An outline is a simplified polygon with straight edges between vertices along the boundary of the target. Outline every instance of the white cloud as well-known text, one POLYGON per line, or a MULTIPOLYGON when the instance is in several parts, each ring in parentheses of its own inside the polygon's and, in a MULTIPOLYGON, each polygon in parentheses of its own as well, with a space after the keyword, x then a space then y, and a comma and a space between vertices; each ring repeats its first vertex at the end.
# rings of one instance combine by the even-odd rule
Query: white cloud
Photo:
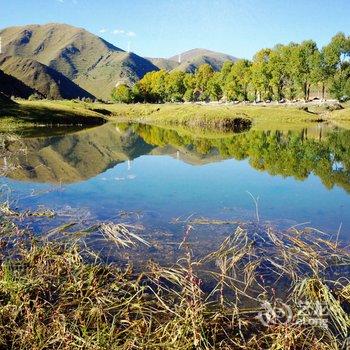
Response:
POLYGON ((99 30, 99 33, 103 34, 107 32, 108 30, 104 28, 103 28, 99 30))
POLYGON ((123 29, 116 29, 111 32, 111 33, 115 35, 121 35, 129 37, 135 37, 136 35, 136 33, 132 31, 128 31, 123 29))
POLYGON ((125 30, 121 29, 116 29, 111 32, 116 35, 121 34, 125 34, 125 30))

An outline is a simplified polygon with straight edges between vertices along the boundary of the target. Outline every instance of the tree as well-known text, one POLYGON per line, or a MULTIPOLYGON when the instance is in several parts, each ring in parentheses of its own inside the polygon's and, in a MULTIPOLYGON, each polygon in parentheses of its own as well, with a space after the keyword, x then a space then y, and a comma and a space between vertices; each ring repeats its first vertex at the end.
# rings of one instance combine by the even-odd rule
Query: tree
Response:
POLYGON ((322 95, 324 99, 326 87, 338 99, 350 97, 350 38, 341 32, 332 38, 331 42, 320 51, 314 41, 310 40, 305 41, 300 44, 277 45, 272 49, 266 48, 257 52, 252 61, 242 59, 235 62, 226 61, 219 72, 215 72, 209 64, 200 65, 195 73, 186 73, 179 71, 168 72, 164 70, 149 72, 138 82, 131 89, 124 84, 113 90, 113 96, 114 100, 126 102, 148 102, 155 103, 189 101, 217 101, 223 98, 234 101, 241 101, 250 100, 253 96, 255 101, 270 99, 280 100, 286 97, 292 100, 299 96, 306 100, 310 98, 310 88, 322 85, 322 95))
POLYGON ((200 66, 199 67, 195 74, 195 93, 198 93, 199 99, 204 101, 208 99, 209 97, 208 86, 209 80, 213 77, 214 73, 213 68, 208 64, 204 64, 200 66))
POLYGON ((252 82, 254 89, 255 100, 267 99, 271 99, 272 97, 271 77, 271 73, 270 69, 269 62, 271 51, 271 49, 262 49, 254 56, 251 70, 252 76, 252 82))
POLYGON ((290 73, 290 62, 289 62, 291 50, 291 46, 277 45, 270 53, 268 62, 271 79, 270 83, 272 90, 275 99, 280 100, 286 97, 294 99, 294 82, 290 73))
POLYGON ((111 96, 113 101, 124 103, 129 103, 133 102, 133 96, 131 88, 125 84, 120 84, 112 90, 112 92, 111 96))
POLYGON ((212 101, 218 101, 222 98, 223 94, 222 87, 222 77, 220 72, 215 72, 211 78, 209 80, 207 88, 208 90, 209 96, 212 101))
POLYGON ((329 78, 330 90, 333 96, 339 99, 346 95, 347 95, 348 77, 349 64, 350 52, 350 37, 346 37, 344 33, 339 33, 333 37, 328 45, 323 48, 323 53, 325 68, 327 71, 327 77, 329 78))
POLYGON ((168 74, 165 70, 156 71, 147 73, 137 84, 138 85, 137 89, 140 97, 143 101, 157 103, 164 102, 167 96, 166 89, 166 78, 168 74))
POLYGON ((196 80, 193 74, 187 73, 186 72, 184 79, 184 83, 186 91, 185 92, 184 97, 183 97, 185 101, 190 102, 196 101, 195 91, 196 85, 196 80))
POLYGON ((228 80, 232 80, 234 82, 233 87, 233 92, 236 99, 245 101, 248 100, 248 88, 251 81, 251 62, 245 59, 241 59, 236 62, 232 65, 230 74, 229 75, 228 80))
POLYGON ((138 82, 134 88, 136 91, 137 89, 139 99, 143 101, 144 102, 156 102, 156 97, 154 94, 153 89, 154 73, 156 72, 149 72, 138 82))
POLYGON ((168 74, 166 78, 166 92, 167 98, 166 96, 167 101, 174 102, 179 102, 183 100, 183 97, 186 91, 186 87, 184 82, 185 74, 184 72, 180 71, 173 71, 168 74))
POLYGON ((318 48, 316 43, 311 40, 307 40, 298 45, 293 47, 291 51, 291 60, 292 74, 299 89, 302 93, 304 99, 307 100, 309 99, 310 91, 311 84, 315 82, 314 79, 316 75, 315 70, 315 63, 319 54, 318 48))

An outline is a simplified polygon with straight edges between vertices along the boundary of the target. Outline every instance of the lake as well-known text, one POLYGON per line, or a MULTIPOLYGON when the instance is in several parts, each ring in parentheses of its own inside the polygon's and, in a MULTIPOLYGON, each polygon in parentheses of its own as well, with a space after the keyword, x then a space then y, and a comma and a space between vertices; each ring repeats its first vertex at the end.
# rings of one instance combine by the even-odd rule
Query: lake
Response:
POLYGON ((296 225, 313 227, 334 235, 340 230, 340 237, 347 242, 350 229, 350 131, 315 123, 307 128, 292 130, 257 130, 253 128, 237 133, 222 133, 211 131, 132 124, 108 124, 84 130, 64 130, 51 136, 39 136, 27 134, 22 138, 9 143, 8 148, 13 156, 2 161, 9 168, 7 176, 2 178, 2 197, 10 202, 12 208, 35 210, 41 206, 55 210, 59 214, 55 219, 33 218, 28 223, 36 233, 67 221, 75 222, 81 226, 91 225, 97 221, 123 222, 143 227, 142 234, 157 247, 141 252, 140 258, 151 256, 176 261, 176 248, 181 241, 188 222, 200 219, 225 221, 225 225, 196 225, 190 237, 200 251, 211 248, 232 231, 237 222, 260 220, 281 229, 296 225))

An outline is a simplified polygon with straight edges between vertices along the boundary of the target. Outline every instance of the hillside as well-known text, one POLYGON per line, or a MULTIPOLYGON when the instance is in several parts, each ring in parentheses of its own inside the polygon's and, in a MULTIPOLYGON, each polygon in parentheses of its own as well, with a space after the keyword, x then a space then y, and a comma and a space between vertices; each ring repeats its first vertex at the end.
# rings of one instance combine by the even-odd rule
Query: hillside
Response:
POLYGON ((0 35, 2 38, 2 51, 7 55, 20 56, 34 59, 57 70, 69 78, 73 79, 90 69, 106 54, 122 50, 108 43, 83 29, 64 24, 51 23, 43 25, 31 25, 6 28, 0 31, 0 35))
POLYGON ((1 70, 0 71, 0 92, 4 98, 4 96, 10 97, 13 96, 27 98, 32 94, 36 91, 35 90, 25 84, 21 81, 12 76, 5 73, 1 70))
POLYGON ((179 65, 178 61, 173 60, 164 58, 147 58, 147 59, 160 69, 167 70, 165 71, 170 71, 178 67, 179 65))
POLYGON ((8 56, 20 56, 35 60, 56 70, 77 83, 97 97, 102 98, 109 98, 111 85, 115 85, 120 79, 133 81, 141 77, 147 72, 159 69, 149 61, 137 55, 127 53, 93 34, 83 29, 64 24, 51 23, 44 25, 32 25, 6 28, 0 31, 0 35, 2 39, 2 52, 8 56))
POLYGON ((202 64, 208 64, 212 66, 215 71, 220 70, 224 62, 229 61, 235 61, 238 59, 232 56, 222 53, 212 51, 204 49, 193 49, 169 58, 168 60, 178 62, 181 58, 181 63, 177 65, 176 69, 179 70, 192 73, 202 64))
POLYGON ((129 53, 123 51, 119 52, 114 52, 104 57, 92 68, 86 73, 82 74, 77 78, 74 81, 83 88, 97 96, 104 99, 109 99, 112 90, 115 86, 117 82, 133 83, 140 79, 148 72, 158 70, 152 63, 133 53, 129 53))
MULTIPOLYGON (((88 97, 93 99, 94 96, 85 91, 62 74, 47 66, 34 60, 17 56, 8 56, 0 55, 0 69, 5 73, 20 81, 23 85, 28 87, 27 91, 23 88, 19 91, 12 91, 11 95, 14 95, 20 97, 28 97, 31 93, 35 92, 44 97, 50 99, 70 99, 88 97)), ((15 86, 20 85, 18 82, 15 86)))

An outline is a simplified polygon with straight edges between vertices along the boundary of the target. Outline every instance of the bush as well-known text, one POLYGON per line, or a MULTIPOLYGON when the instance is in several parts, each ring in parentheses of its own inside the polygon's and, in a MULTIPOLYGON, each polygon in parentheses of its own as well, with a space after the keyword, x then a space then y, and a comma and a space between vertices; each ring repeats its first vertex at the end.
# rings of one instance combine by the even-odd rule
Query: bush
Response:
POLYGON ((121 84, 114 88, 112 91, 111 97, 113 101, 119 102, 122 103, 129 103, 133 102, 133 94, 131 88, 125 84, 121 84))

